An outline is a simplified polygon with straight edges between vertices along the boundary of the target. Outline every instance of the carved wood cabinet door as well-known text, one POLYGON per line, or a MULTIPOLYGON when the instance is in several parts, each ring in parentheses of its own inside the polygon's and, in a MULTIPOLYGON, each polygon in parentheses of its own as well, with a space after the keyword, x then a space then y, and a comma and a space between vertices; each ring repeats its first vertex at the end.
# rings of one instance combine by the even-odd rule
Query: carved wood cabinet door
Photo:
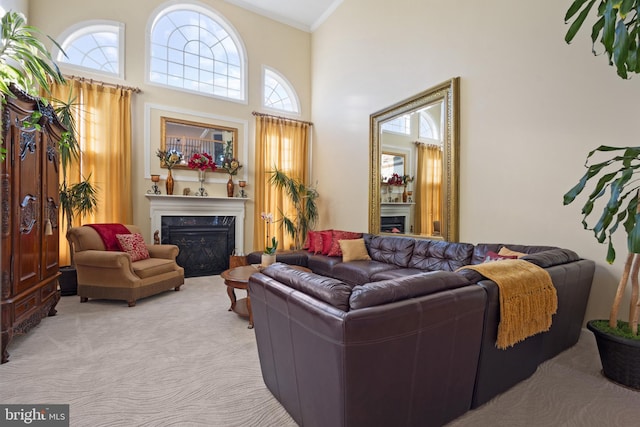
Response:
POLYGON ((27 332, 45 317, 56 313, 55 307, 60 298, 57 281, 59 274, 58 258, 59 172, 58 142, 64 130, 58 121, 52 108, 36 98, 15 90, 16 97, 8 99, 2 107, 2 130, 3 146, 6 150, 5 158, 0 164, 0 190, 2 194, 1 259, 2 270, 0 299, 1 309, 1 362, 7 362, 9 356, 7 348, 13 336, 27 332), (34 111, 42 113, 35 127, 32 115, 34 111))

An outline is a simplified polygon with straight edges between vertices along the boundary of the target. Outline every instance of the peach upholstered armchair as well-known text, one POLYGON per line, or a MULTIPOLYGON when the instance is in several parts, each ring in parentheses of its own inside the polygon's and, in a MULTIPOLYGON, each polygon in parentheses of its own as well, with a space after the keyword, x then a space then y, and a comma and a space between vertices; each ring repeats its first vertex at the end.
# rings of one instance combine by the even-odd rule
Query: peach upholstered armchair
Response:
MULTIPOLYGON (((179 290, 184 281, 184 269, 175 262, 179 249, 176 245, 146 245, 142 239, 139 228, 133 225, 107 224, 96 224, 70 228, 67 234, 73 248, 78 283, 77 292, 82 302, 86 302, 89 298, 125 300, 130 307, 135 306, 136 300, 171 289, 179 290), (138 239, 134 247, 145 254, 141 256, 134 252, 122 250, 117 240, 107 241, 99 226, 114 226, 119 227, 114 229, 126 234, 128 230, 131 234, 125 237, 138 239), (148 259, 144 257, 148 251, 148 259)), ((122 234, 113 234, 113 238, 123 239, 122 234)))

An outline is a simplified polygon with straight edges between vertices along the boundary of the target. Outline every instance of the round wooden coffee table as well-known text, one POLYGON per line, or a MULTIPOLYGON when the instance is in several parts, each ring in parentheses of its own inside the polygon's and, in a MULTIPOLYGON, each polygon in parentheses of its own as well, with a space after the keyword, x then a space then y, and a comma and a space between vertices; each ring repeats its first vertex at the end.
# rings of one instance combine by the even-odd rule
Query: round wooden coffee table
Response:
MULTIPOLYGON (((221 275, 227 288, 227 292, 231 302, 231 305, 228 311, 232 311, 241 316, 249 319, 248 329, 253 329, 253 318, 249 293, 248 290, 248 282, 251 275, 260 271, 260 265, 247 265, 233 268, 223 271, 221 275), (235 293, 235 289, 247 290, 247 298, 237 299, 235 293)), ((304 267, 293 265, 289 266, 298 270, 310 272, 310 269, 304 267)))

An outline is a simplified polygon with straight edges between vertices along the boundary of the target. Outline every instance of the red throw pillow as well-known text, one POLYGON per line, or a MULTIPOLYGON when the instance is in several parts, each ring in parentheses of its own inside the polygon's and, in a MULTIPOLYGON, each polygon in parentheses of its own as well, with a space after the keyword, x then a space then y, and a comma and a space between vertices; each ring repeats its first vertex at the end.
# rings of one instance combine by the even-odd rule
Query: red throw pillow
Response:
POLYGON ((309 247, 313 247, 313 253, 316 254, 321 254, 322 250, 322 237, 321 232, 317 231, 313 233, 313 243, 309 245, 311 246, 309 247))
POLYGON ((330 249, 327 256, 343 256, 339 242, 341 240, 350 240, 362 238, 362 233, 351 232, 347 231, 333 230, 332 233, 332 240, 330 249))
POLYGON ((307 238, 305 245, 305 249, 307 249, 310 253, 314 253, 315 251, 315 236, 316 232, 312 231, 308 231, 307 238))
POLYGON ((516 255, 501 255, 497 253, 492 251, 488 251, 483 262, 486 263, 486 262, 490 262, 508 259, 516 259, 519 257, 516 255))
POLYGON ((332 230, 326 230, 320 232, 321 236, 322 246, 322 252, 321 250, 322 255, 328 255, 329 252, 331 247, 332 237, 332 230))
POLYGON ((150 256, 143 238, 140 233, 134 233, 130 234, 115 234, 122 251, 129 253, 133 262, 150 258, 150 256))

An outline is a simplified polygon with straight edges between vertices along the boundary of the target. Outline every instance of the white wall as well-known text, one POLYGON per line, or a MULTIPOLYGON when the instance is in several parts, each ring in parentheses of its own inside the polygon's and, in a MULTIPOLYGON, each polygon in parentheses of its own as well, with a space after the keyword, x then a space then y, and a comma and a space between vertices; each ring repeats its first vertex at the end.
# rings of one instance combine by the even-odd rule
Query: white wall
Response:
MULTIPOLYGON (((300 100, 302 120, 311 120, 310 49, 310 34, 252 13, 221 0, 204 0, 196 3, 209 6, 222 15, 237 30, 246 48, 248 67, 248 103, 244 104, 186 93, 145 83, 145 37, 151 15, 162 5, 177 3, 173 1, 151 0, 141 1, 119 0, 65 0, 63 8, 59 2, 48 0, 30 0, 29 22, 56 39, 69 26, 85 20, 113 20, 125 23, 125 68, 126 81, 101 77, 97 79, 141 88, 142 92, 133 97, 132 201, 134 213, 134 221, 144 231, 146 240, 151 240, 148 199, 144 195, 151 185, 149 172, 166 176, 166 170, 160 170, 155 153, 160 143, 159 116, 164 113, 170 117, 239 127, 239 154, 244 166, 234 180, 247 179, 247 189, 250 199, 255 193, 253 144, 255 137, 253 111, 262 111, 262 67, 266 65, 281 72, 294 87, 300 100)), ((182 194, 183 188, 190 187, 193 193, 198 187, 197 172, 189 170, 175 170, 176 186, 173 194, 182 194)), ((210 196, 226 196, 227 175, 209 173, 205 187, 210 196)), ((251 250, 253 243, 254 205, 251 199, 247 204, 247 215, 245 223, 245 251, 251 250)), ((66 71, 70 74, 89 76, 81 73, 66 71)), ((160 185, 164 194, 164 179, 160 185)))
POLYGON ((508 0, 463 1, 426 0, 418 1, 346 0, 312 36, 313 83, 313 118, 316 134, 314 169, 320 188, 322 226, 353 230, 368 230, 369 114, 455 76, 461 76, 460 240, 473 243, 494 242, 555 245, 573 249, 584 257, 596 260, 598 267, 586 318, 606 317, 624 256, 624 244, 619 247, 620 257, 612 267, 604 262, 606 247, 597 243, 590 233, 582 229, 579 205, 562 207, 562 195, 578 181, 587 152, 601 144, 626 145, 638 144, 628 125, 637 118, 638 78, 622 82, 603 57, 593 57, 588 29, 570 47, 564 43, 564 14, 572 1, 543 0, 535 2, 516 2, 508 0))

